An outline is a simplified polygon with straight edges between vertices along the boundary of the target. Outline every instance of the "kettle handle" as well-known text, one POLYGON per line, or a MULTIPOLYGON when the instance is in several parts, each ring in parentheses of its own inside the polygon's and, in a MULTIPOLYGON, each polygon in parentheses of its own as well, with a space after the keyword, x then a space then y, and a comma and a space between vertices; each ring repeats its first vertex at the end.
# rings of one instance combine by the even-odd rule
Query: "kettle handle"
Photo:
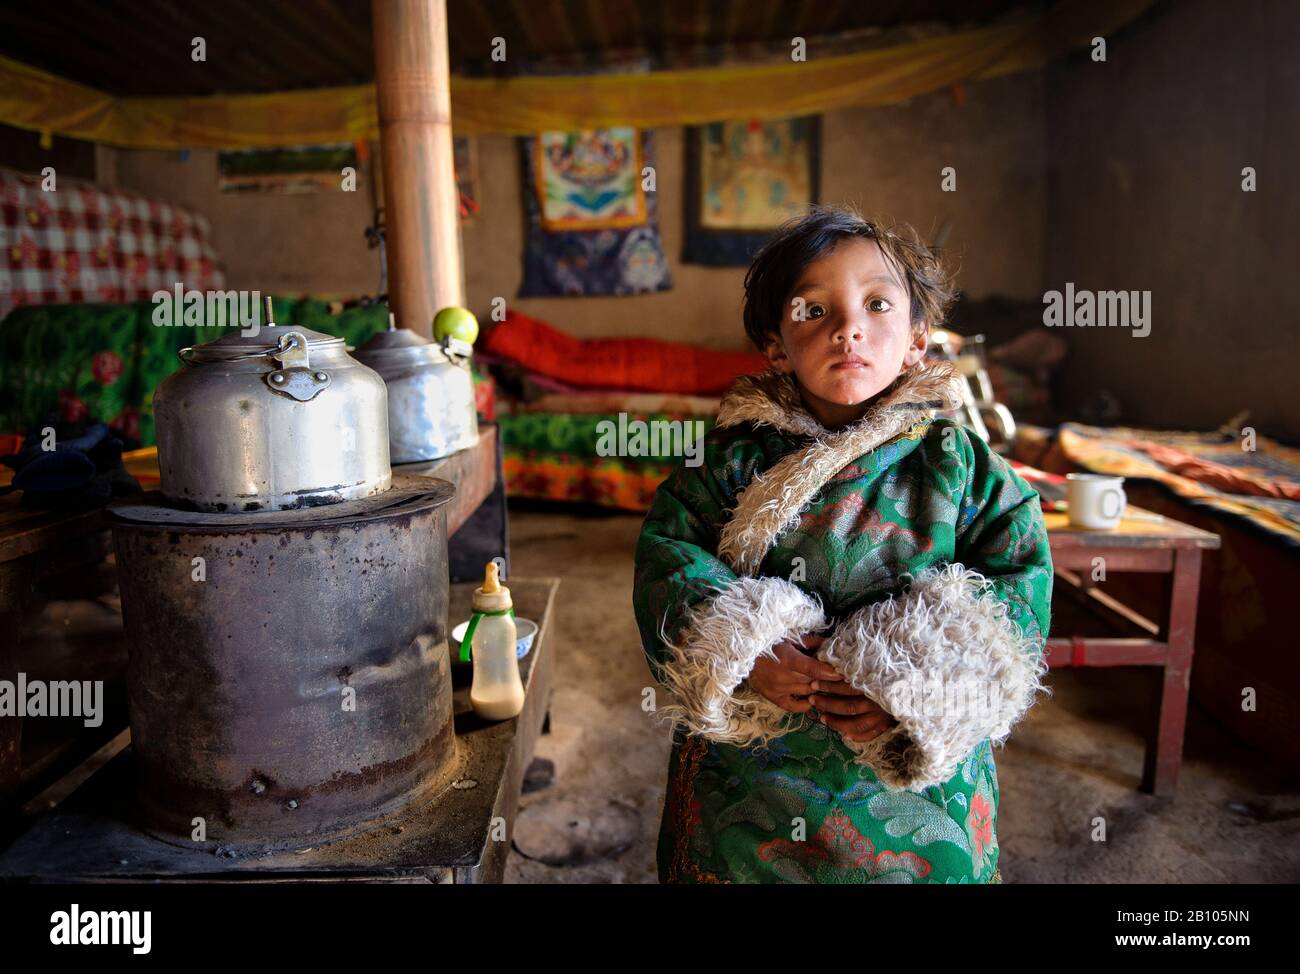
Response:
MULTIPOLYGON (((229 362, 260 358, 274 357, 277 351, 275 347, 222 358, 222 361, 229 362)), ((177 355, 181 362, 186 365, 191 364, 192 354, 196 351, 196 347, 185 347, 178 350, 177 355)))

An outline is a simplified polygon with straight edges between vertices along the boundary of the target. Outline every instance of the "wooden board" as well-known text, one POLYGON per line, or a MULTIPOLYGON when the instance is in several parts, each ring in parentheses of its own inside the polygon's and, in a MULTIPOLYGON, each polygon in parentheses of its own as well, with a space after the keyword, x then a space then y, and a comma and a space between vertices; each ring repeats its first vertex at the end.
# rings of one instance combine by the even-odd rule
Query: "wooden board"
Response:
POLYGON ((1058 549, 1080 546, 1150 548, 1194 547, 1212 549, 1220 547, 1220 536, 1168 518, 1157 521, 1148 519, 1160 516, 1129 504, 1119 525, 1115 529, 1103 530, 1082 528, 1071 525, 1067 513, 1048 511, 1043 514, 1053 552, 1058 549))
POLYGON ((393 467, 394 475, 410 475, 432 477, 449 481, 457 486, 456 494, 447 506, 449 538, 459 529, 490 495, 496 481, 496 475, 499 428, 496 424, 480 424, 479 441, 475 446, 439 460, 422 463, 400 464, 393 467))

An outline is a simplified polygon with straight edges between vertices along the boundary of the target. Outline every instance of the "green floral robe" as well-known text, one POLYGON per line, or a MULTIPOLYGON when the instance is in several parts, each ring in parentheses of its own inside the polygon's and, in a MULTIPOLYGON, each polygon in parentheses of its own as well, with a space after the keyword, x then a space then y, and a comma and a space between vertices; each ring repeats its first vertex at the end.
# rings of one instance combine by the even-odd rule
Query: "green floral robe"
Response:
MULTIPOLYGON (((792 717, 795 729, 765 743, 737 747, 675 728, 658 852, 661 882, 999 883, 997 834, 998 778, 989 739, 974 747, 946 782, 915 791, 887 788, 872 770, 858 763, 838 733, 811 719, 792 717)), ((928 569, 958 563, 981 573, 1040 659, 1048 627, 1053 570, 1037 492, 980 439, 950 421, 922 412, 906 416, 905 430, 842 466, 798 512, 798 526, 781 533, 754 576, 786 579, 821 599, 832 621, 904 590, 908 578, 928 569)), ((782 459, 810 444, 808 414, 791 424, 765 413, 766 420, 716 428, 706 438, 702 465, 679 467, 660 487, 641 531, 636 554, 634 609, 651 669, 660 679, 693 608, 735 583, 739 575, 718 554, 720 534, 747 485, 782 459)))

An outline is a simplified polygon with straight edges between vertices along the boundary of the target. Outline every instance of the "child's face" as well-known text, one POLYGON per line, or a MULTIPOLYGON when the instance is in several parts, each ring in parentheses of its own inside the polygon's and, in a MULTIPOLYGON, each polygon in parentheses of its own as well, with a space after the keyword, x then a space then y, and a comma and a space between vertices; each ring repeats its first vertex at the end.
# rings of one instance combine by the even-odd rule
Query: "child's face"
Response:
POLYGON ((926 328, 912 328, 908 291, 897 271, 890 267, 875 240, 855 237, 841 240, 834 249, 808 265, 796 283, 781 323, 779 340, 774 336, 764 351, 775 369, 794 373, 810 411, 828 429, 857 421, 870 405, 869 401, 890 385, 903 370, 919 362, 927 348, 926 328))

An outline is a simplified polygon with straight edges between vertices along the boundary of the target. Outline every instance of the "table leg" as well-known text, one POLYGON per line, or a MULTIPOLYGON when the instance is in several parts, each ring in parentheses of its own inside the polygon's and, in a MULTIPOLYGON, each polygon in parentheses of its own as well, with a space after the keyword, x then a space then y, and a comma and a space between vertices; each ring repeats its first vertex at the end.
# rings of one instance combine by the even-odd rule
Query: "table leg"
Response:
POLYGON ((1165 641, 1168 647, 1164 667, 1158 718, 1154 738, 1148 737, 1142 781, 1142 789, 1158 796, 1173 796, 1181 765, 1189 693, 1202 556, 1200 548, 1178 549, 1175 554, 1165 629, 1165 641))

